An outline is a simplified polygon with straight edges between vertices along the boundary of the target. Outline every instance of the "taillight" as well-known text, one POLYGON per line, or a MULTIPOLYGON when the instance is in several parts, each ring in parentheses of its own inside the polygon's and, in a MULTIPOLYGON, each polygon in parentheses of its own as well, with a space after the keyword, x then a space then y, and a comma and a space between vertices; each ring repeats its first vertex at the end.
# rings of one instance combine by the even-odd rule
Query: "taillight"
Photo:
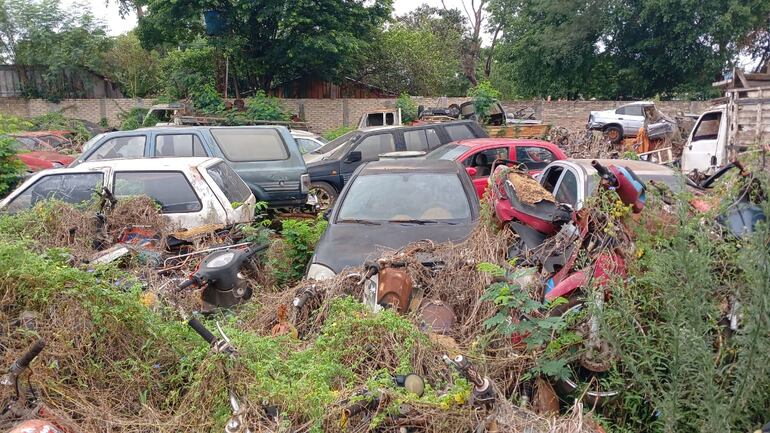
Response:
POLYGON ((300 178, 300 181, 301 193, 306 194, 309 192, 310 186, 310 181, 309 174, 302 174, 300 178))

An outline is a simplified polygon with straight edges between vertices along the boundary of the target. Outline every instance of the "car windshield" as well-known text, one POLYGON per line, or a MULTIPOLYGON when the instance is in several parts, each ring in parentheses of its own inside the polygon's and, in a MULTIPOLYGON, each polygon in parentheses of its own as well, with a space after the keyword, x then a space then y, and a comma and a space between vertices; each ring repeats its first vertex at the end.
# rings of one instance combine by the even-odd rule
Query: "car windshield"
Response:
POLYGON ((14 144, 17 150, 22 151, 36 151, 45 150, 45 148, 36 140, 32 138, 28 137, 14 137, 15 142, 14 144))
POLYGON ((340 146, 353 139, 359 135, 359 131, 351 131, 346 133, 327 143, 321 147, 312 152, 313 153, 321 154, 330 152, 340 146))
POLYGON ((458 176, 453 173, 405 173, 396 173, 364 175, 356 177, 344 198, 336 222, 399 222, 407 224, 446 223, 468 222, 471 217, 470 202, 458 176))
POLYGON ((445 145, 438 148, 426 155, 425 159, 433 159, 454 160, 456 159, 470 149, 470 147, 454 143, 450 143, 445 145))

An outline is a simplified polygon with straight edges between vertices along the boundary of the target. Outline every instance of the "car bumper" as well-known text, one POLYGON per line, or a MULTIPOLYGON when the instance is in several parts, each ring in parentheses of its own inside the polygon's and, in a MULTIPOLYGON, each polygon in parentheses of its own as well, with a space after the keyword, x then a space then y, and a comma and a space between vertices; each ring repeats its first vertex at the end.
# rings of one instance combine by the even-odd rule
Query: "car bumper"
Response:
POLYGON ((586 124, 586 129, 591 130, 601 130, 607 124, 603 122, 591 121, 586 124))

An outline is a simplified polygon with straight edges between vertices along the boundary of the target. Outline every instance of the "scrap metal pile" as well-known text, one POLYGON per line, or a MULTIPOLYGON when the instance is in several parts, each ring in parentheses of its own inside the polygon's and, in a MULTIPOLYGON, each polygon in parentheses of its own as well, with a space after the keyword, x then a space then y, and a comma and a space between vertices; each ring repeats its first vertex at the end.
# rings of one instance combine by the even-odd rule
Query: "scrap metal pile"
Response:
MULTIPOLYGON (((46 401, 76 431, 294 431, 591 432, 604 430, 585 410, 596 410, 616 397, 622 390, 607 386, 606 375, 615 356, 601 335, 598 314, 614 288, 625 283, 628 262, 634 259, 634 217, 650 208, 662 212, 665 194, 651 193, 622 163, 605 166, 593 161, 600 180, 595 193, 579 210, 559 202, 537 182, 515 170, 501 165, 491 178, 487 209, 491 214, 462 244, 415 243, 324 281, 305 281, 282 291, 271 290, 264 271, 269 242, 256 242, 253 233, 240 227, 179 237, 171 236, 153 202, 145 198, 128 199, 95 213, 56 203, 44 216, 42 230, 34 233, 36 249, 68 248, 67 258, 14 258, 7 248, 0 255, 10 266, 2 283, 4 294, 0 340, 6 365, 38 334, 48 342, 35 376, 42 394, 23 397, 46 401), (67 281, 45 281, 49 266, 73 266, 67 281), (307 396, 320 387, 328 391, 313 401, 307 396), (559 339, 567 329, 574 340, 559 339), (31 275, 18 280, 22 267, 31 275), (185 323, 205 340, 197 340, 185 323)), ((747 201, 739 217, 758 218, 747 201)), ((725 227, 740 230, 727 217, 725 227)), ((31 227, 17 227, 20 238, 31 227)), ((5 389, 0 397, 14 397, 5 389)))

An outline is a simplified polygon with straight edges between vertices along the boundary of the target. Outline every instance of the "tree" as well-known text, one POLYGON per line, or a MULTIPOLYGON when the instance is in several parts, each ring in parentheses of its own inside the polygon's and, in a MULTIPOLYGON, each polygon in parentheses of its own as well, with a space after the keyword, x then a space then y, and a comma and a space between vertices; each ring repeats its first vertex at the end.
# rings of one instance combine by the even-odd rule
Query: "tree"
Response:
POLYGON ((207 88, 215 88, 216 78, 214 48, 210 46, 202 39, 196 39, 184 49, 169 51, 161 64, 161 74, 164 79, 163 94, 172 99, 184 99, 193 97, 195 93, 207 88))
POLYGON ((111 42, 102 23, 95 19, 83 5, 76 5, 69 11, 62 10, 59 0, 0 0, 0 56, 4 62, 17 65, 23 87, 26 77, 22 65, 43 65, 46 69, 43 75, 49 93, 63 92, 62 73, 78 71, 82 67, 98 72, 103 71, 102 53, 108 49, 111 42))
POLYGON ((147 51, 142 48, 138 39, 134 33, 130 32, 115 38, 113 47, 105 53, 106 75, 119 85, 124 95, 132 98, 149 96, 160 90, 159 74, 160 60, 159 54, 154 50, 147 51))
POLYGON ((528 97, 561 97, 638 98, 656 95, 669 96, 676 94, 707 95, 711 90, 710 83, 720 77, 722 72, 735 64, 739 49, 738 43, 748 33, 765 23, 770 9, 770 3, 763 0, 747 0, 732 2, 716 0, 609 0, 605 2, 568 0, 492 0, 490 9, 495 21, 502 24, 503 42, 496 56, 505 76, 514 82, 518 95, 528 97))
POLYGON ((459 11, 422 6, 407 14, 393 19, 389 26, 372 42, 373 48, 356 75, 358 79, 398 93, 406 93, 429 96, 436 95, 463 95, 467 84, 461 75, 460 56, 464 31, 464 20, 459 11))
POLYGON ((391 10, 391 0, 378 0, 371 2, 348 0, 300 0, 293 2, 274 0, 232 0, 214 5, 209 1, 195 0, 184 2, 169 2, 165 0, 149 0, 145 14, 138 21, 138 36, 146 48, 188 42, 203 34, 204 28, 200 18, 204 10, 218 10, 225 24, 225 34, 211 38, 211 45, 215 47, 220 56, 228 56, 235 73, 250 88, 268 89, 281 82, 302 77, 310 77, 335 81, 341 80, 356 69, 358 60, 369 51, 371 41, 391 10))

